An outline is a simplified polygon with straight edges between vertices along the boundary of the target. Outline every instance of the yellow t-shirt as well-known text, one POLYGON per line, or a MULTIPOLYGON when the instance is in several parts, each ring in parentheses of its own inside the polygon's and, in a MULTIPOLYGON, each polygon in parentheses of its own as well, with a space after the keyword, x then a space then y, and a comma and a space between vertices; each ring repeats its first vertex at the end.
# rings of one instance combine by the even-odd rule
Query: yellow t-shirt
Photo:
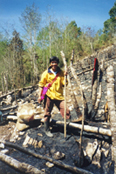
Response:
MULTIPOLYGON (((53 100, 64 100, 63 92, 64 82, 64 72, 59 68, 58 67, 58 71, 57 73, 60 71, 59 75, 55 81, 54 81, 52 85, 48 90, 46 94, 46 95, 52 99, 53 100)), ((44 71, 41 77, 41 81, 40 79, 38 86, 39 84, 39 87, 44 87, 45 85, 45 87, 50 83, 52 82, 55 77, 55 74, 52 73, 49 67, 48 69, 44 71)))

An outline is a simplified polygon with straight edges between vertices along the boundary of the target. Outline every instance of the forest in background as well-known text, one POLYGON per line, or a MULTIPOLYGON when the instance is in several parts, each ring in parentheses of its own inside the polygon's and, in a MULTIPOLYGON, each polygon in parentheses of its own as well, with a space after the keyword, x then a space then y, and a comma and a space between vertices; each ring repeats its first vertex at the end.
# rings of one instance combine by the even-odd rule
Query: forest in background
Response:
POLYGON ((75 62, 80 59, 82 59, 86 56, 88 56, 97 51, 115 43, 116 41, 116 1, 113 6, 109 11, 109 19, 105 20, 103 29, 96 31, 91 27, 86 27, 86 26, 82 28, 78 26, 74 20, 69 23, 66 19, 59 20, 54 18, 48 11, 44 26, 43 23, 42 14, 39 13, 39 8, 32 4, 32 6, 27 6, 24 10, 20 17, 20 24, 23 31, 23 35, 13 28, 12 31, 12 37, 6 28, 4 28, 4 32, 0 32, 0 91, 6 92, 15 88, 19 88, 24 87, 30 85, 34 85, 38 83, 41 74, 49 65, 49 59, 51 56, 55 56, 59 57, 60 61, 59 67, 63 68, 63 63, 61 58, 60 51, 64 50, 63 51, 67 60, 67 63, 69 63, 71 56, 72 51, 74 48, 75 58, 75 62))

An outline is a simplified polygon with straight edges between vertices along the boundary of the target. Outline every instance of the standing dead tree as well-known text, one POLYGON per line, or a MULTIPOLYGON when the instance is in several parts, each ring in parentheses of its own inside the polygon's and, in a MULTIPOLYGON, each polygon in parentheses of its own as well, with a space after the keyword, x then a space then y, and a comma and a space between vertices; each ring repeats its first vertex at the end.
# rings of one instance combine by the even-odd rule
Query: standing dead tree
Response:
POLYGON ((1 78, 2 90, 3 94, 5 92, 5 88, 4 83, 3 73, 1 73, 1 78))
POLYGON ((91 115, 90 119, 93 120, 95 119, 95 114, 96 116, 97 112, 101 98, 102 92, 102 78, 103 74, 104 62, 104 58, 101 62, 99 66, 98 63, 98 61, 96 57, 94 60, 94 61, 93 77, 92 78, 92 104, 91 115), (98 92, 97 94, 98 83, 98 79, 99 81, 99 87, 98 92), (98 74, 98 66, 99 68, 99 75, 98 74), (97 77, 99 76, 99 79, 97 77))
POLYGON ((1 74, 2 84, 2 91, 7 93, 8 91, 8 74, 9 73, 5 72, 1 74))
POLYGON ((83 90, 80 79, 78 77, 76 74, 74 69, 72 65, 73 65, 74 55, 74 50, 72 50, 72 54, 70 64, 70 68, 73 76, 77 83, 79 87, 79 89, 81 93, 82 107, 83 105, 82 116, 82 127, 80 135, 80 144, 82 144, 82 134, 84 129, 84 125, 85 111, 87 108, 85 107, 86 103, 86 100, 85 99, 83 90))
POLYGON ((112 153, 112 159, 114 163, 114 174, 116 174, 116 118, 115 105, 114 90, 114 72, 113 67, 111 64, 109 67, 108 65, 107 72, 107 95, 108 107, 110 119, 111 126, 112 138, 112 146, 113 144, 112 153))
POLYGON ((82 116, 82 114, 79 107, 76 97, 76 93, 75 95, 74 90, 72 90, 73 88, 73 84, 72 86, 71 81, 69 75, 67 76, 68 78, 68 83, 71 90, 70 89, 71 96, 71 100, 74 108, 78 117, 76 120, 73 121, 76 121, 81 120, 82 116))

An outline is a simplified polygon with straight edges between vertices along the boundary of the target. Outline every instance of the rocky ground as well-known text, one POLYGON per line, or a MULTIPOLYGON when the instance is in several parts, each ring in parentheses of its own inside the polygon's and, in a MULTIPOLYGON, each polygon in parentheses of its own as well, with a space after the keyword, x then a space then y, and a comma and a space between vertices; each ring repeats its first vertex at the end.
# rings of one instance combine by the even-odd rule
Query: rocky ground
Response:
MULTIPOLYGON (((52 159, 60 161, 73 167, 78 167, 89 172, 96 174, 114 174, 113 168, 113 164, 111 158, 111 138, 107 136, 99 135, 92 133, 83 132, 82 147, 79 146, 80 134, 80 130, 78 129, 71 128, 67 126, 67 135, 64 139, 64 130, 63 126, 51 125, 51 131, 55 137, 49 139, 44 132, 44 127, 43 123, 38 120, 32 121, 31 127, 25 130, 21 131, 17 131, 16 126, 16 120, 9 120, 7 121, 1 122, 0 127, 0 140, 4 140, 8 142, 12 143, 21 147, 25 147, 26 149, 38 154, 52 158, 52 159), (79 153, 81 148, 81 159, 79 153), (26 143, 26 138, 28 140, 26 143)), ((7 150, 6 154, 16 159, 21 162, 24 162, 33 166, 41 171, 41 173, 52 174, 52 173, 57 174, 66 174, 64 173, 70 174, 74 172, 58 166, 51 162, 46 160, 36 158, 31 155, 27 154, 15 149, 8 146, 3 147, 3 144, 0 144, 0 151, 7 150)), ((26 101, 30 102, 37 101, 37 89, 30 94, 30 91, 26 91, 23 95, 24 95, 22 99, 17 99, 17 103, 20 104, 21 101, 26 102, 26 101)), ((70 90, 67 89, 67 104, 71 111, 71 122, 79 118, 75 111, 73 107, 70 90)), ((16 174, 23 173, 25 172, 20 172, 13 169, 1 161, 0 162, 0 174, 16 174)), ((104 122, 99 121, 95 122, 91 122, 86 119, 85 124, 88 125, 108 128, 110 126, 104 122)), ((56 107, 55 106, 52 113, 52 118, 55 120, 59 120, 64 121, 56 107)), ((11 106, 13 103, 8 105, 3 103, 3 99, 1 102, 1 109, 11 106)), ((43 113, 43 109, 41 106, 41 111, 39 115, 42 119, 43 113)), ((15 109, 8 112, 17 112, 18 107, 15 109)), ((2 111, 4 115, 9 111, 2 111)), ((36 106, 39 107, 39 104, 36 102, 36 106)), ((81 120, 77 122, 81 125, 81 120)), ((81 100, 78 99, 81 105, 81 100)))

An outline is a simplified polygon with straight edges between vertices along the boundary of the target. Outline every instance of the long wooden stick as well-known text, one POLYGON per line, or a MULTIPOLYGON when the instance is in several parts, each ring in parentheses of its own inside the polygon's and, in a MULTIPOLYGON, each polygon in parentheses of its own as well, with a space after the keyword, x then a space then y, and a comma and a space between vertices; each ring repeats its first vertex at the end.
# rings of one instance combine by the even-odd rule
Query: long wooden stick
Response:
MULTIPOLYGON (((66 139, 66 74, 64 77, 64 136, 66 139)), ((65 68, 65 73, 67 70, 67 66, 65 56, 62 50, 61 53, 61 54, 65 68)))
POLYGON ((27 150, 27 149, 15 144, 3 141, 0 141, 1 142, 2 142, 7 146, 14 148, 22 152, 33 156, 33 157, 42 159, 52 162, 50 163, 54 163, 55 165, 71 171, 78 174, 92 174, 92 173, 83 169, 75 167, 76 166, 72 166, 62 162, 63 161, 53 159, 47 156, 39 154, 40 153, 35 153, 30 150, 27 150))

